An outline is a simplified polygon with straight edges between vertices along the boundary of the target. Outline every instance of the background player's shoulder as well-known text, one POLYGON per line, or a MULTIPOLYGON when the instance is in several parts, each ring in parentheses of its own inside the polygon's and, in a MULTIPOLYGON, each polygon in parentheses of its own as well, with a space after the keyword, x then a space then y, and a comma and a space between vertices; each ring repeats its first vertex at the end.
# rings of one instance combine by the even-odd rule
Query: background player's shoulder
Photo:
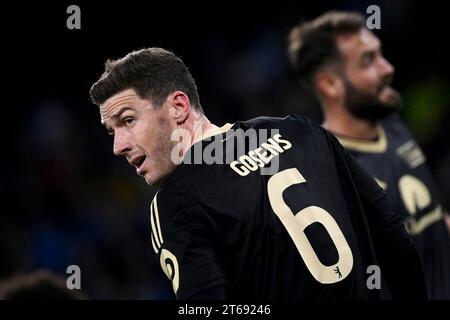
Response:
POLYGON ((400 137, 407 138, 413 138, 413 134, 412 133, 405 122, 404 121, 398 114, 395 114, 391 116, 384 119, 380 122, 382 127, 389 136, 400 138, 400 137))

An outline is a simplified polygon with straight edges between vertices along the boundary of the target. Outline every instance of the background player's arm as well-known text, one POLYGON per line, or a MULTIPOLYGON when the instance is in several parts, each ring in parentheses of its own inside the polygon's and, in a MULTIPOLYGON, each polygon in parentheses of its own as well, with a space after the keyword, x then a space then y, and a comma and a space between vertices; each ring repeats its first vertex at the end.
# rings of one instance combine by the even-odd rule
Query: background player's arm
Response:
POLYGON ((351 155, 347 153, 334 137, 332 137, 334 143, 339 150, 351 173, 353 181, 362 200, 362 204, 366 213, 367 219, 374 243, 375 250, 380 264, 381 269, 394 299, 426 299, 427 296, 423 271, 420 259, 412 238, 407 233, 399 215, 393 211, 386 194, 379 186, 373 178, 363 169, 351 155))

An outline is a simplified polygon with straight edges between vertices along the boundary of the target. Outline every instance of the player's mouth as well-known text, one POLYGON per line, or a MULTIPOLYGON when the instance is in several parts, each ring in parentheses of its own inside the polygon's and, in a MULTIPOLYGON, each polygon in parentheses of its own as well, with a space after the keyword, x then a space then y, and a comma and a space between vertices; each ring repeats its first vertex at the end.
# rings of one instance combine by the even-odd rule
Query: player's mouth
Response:
POLYGON ((385 86, 380 90, 379 95, 380 99, 383 100, 387 99, 393 94, 394 90, 391 86, 385 86))
POLYGON ((380 94, 386 94, 386 92, 390 92, 394 89, 391 86, 393 78, 391 77, 393 76, 388 76, 383 79, 378 88, 379 95, 380 94))
POLYGON ((131 164, 136 168, 137 172, 137 174, 141 174, 143 169, 146 158, 146 156, 144 155, 140 156, 138 156, 134 158, 130 161, 130 165, 131 164))
POLYGON ((136 173, 140 175, 142 175, 144 172, 144 167, 145 167, 144 165, 147 159, 147 157, 146 156, 142 156, 139 160, 138 165, 136 167, 136 173))

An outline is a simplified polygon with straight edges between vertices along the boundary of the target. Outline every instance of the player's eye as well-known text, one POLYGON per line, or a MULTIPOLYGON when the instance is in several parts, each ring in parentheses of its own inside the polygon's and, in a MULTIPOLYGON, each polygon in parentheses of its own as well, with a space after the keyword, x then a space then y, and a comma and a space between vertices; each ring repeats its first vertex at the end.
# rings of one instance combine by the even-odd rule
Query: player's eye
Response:
POLYGON ((368 66, 373 62, 375 58, 375 54, 373 52, 369 52, 369 53, 364 54, 362 58, 362 62, 363 66, 368 66))
POLYGON ((131 117, 127 117, 122 120, 126 127, 129 127, 134 124, 135 120, 135 119, 131 117))

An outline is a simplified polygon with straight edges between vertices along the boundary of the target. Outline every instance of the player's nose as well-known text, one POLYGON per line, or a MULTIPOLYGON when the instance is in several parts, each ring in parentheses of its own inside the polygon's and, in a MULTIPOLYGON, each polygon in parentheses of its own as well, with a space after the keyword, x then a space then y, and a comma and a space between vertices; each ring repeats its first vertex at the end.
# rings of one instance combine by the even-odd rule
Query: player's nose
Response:
POLYGON ((132 145, 128 138, 118 130, 115 134, 114 137, 113 151, 115 155, 119 156, 125 154, 132 149, 132 145))
POLYGON ((391 63, 388 60, 383 57, 381 57, 380 62, 380 66, 382 71, 382 75, 385 76, 391 76, 394 74, 395 70, 395 69, 391 63))

